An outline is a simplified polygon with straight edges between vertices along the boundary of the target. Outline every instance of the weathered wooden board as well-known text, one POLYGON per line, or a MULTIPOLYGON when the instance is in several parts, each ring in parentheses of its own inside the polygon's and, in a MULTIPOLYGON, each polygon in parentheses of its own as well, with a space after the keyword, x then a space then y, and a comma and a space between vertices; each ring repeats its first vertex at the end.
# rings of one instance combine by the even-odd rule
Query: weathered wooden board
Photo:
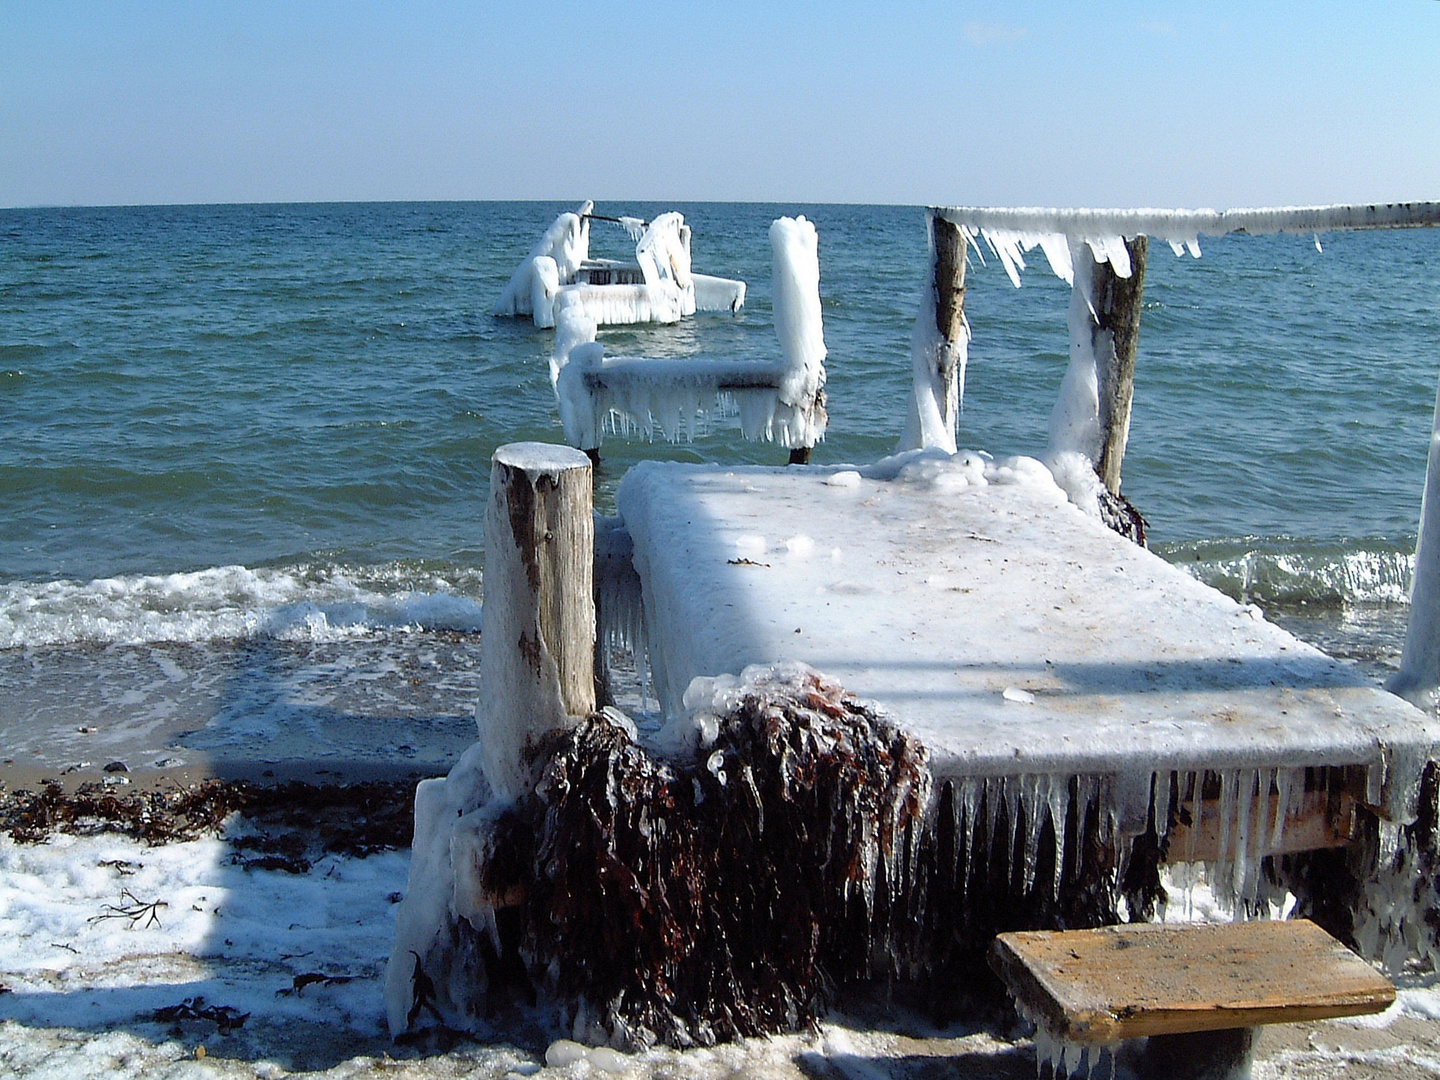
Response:
POLYGON ((1396 999, 1392 984, 1311 921, 1297 920, 1204 925, 1141 924, 1077 931, 1000 934, 991 949, 990 964, 1032 1014, 1045 1018, 1056 1035, 1076 1043, 1111 1044, 1130 1038, 1324 1019, 1383 1011, 1396 999))

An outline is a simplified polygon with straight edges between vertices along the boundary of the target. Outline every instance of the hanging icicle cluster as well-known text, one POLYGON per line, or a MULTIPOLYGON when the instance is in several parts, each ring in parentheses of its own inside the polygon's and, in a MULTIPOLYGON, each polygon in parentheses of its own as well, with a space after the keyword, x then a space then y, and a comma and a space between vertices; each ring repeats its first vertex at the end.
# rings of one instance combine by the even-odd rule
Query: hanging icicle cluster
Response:
POLYGON ((694 733, 692 750, 663 756, 641 743, 629 719, 608 708, 532 747, 530 795, 479 809, 473 844, 450 845, 456 865, 451 935, 416 958, 411 1024, 424 1013, 423 987, 429 987, 436 1016, 464 1025, 515 997, 559 1002, 576 1039, 634 1049, 659 1041, 679 1047, 793 1029, 810 1023, 839 990, 880 979, 952 1006, 1004 999, 982 958, 994 935, 1007 930, 1088 927, 1155 918, 1166 898, 1159 867, 1169 861, 1174 880, 1205 877, 1216 900, 1240 917, 1266 917, 1290 890, 1296 910, 1392 965, 1436 953, 1434 927, 1440 907, 1435 768, 1428 771, 1420 821, 1404 828, 1382 826, 1360 806, 1377 798, 1378 768, 1312 766, 1098 774, 934 778, 925 747, 815 671, 789 663, 716 680, 683 721, 694 733), (1271 852, 1348 841, 1350 846, 1277 857, 1271 852))

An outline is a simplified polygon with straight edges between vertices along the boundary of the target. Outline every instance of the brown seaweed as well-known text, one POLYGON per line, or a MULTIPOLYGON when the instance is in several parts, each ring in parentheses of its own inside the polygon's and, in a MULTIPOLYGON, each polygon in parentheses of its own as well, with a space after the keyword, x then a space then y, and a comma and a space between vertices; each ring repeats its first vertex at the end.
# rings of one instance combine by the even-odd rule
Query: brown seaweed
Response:
POLYGON ((413 783, 375 781, 343 785, 312 785, 298 781, 266 786, 247 782, 212 779, 188 785, 120 793, 99 784, 87 784, 69 794, 58 784, 48 784, 38 792, 22 790, 0 794, 0 829, 18 842, 37 843, 58 832, 86 835, 106 832, 122 834, 152 845, 220 834, 233 814, 240 814, 248 828, 233 830, 232 845, 240 852, 256 852, 256 857, 240 857, 245 866, 305 872, 315 852, 328 852, 358 856, 407 847, 411 841, 413 783))

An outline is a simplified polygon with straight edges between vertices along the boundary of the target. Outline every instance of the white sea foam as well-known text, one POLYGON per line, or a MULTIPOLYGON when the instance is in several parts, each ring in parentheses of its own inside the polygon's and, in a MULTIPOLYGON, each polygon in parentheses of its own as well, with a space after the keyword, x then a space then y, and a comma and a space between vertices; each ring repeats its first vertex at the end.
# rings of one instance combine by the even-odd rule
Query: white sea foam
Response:
POLYGON ((283 640, 333 641, 394 629, 478 631, 480 625, 479 570, 453 568, 434 573, 394 563, 374 567, 300 564, 282 567, 225 566, 183 573, 119 576, 88 581, 16 582, 0 585, 0 648, 77 644, 138 644, 162 642, 197 642, 265 636, 283 640))

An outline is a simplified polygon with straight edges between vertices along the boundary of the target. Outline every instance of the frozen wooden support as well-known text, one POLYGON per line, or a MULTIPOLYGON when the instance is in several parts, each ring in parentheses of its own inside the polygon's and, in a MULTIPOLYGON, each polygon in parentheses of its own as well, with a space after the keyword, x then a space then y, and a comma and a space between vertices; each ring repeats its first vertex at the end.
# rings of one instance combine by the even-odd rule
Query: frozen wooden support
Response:
MULTIPOLYGON (((1274 837, 1275 804, 1273 798, 1252 796, 1246 820, 1254 823, 1258 857, 1346 846, 1355 838, 1359 805, 1351 792, 1310 791, 1299 796, 1285 814, 1284 827, 1277 842, 1274 837)), ((1227 823, 1219 800, 1205 800, 1198 810, 1193 802, 1185 803, 1186 817, 1171 824, 1168 833, 1168 861, 1214 862, 1225 856, 1235 858, 1236 838, 1225 837, 1226 845, 1222 845, 1222 833, 1227 823), (1200 820, 1198 829, 1193 827, 1195 816, 1200 820), (1230 849, 1222 853, 1222 846, 1230 849)))
POLYGON ((477 716, 486 779, 502 798, 522 794, 528 780, 521 760, 527 743, 548 731, 566 728, 595 710, 594 656, 596 627, 593 587, 592 463, 584 452, 563 446, 538 443, 513 443, 496 449, 492 461, 491 493, 486 518, 485 600, 482 619, 481 695, 477 716))
POLYGON ((1129 277, 1119 277, 1110 261, 1095 266, 1090 299, 1099 325, 1095 328, 1099 410, 1103 444, 1095 470, 1111 493, 1118 496, 1121 485, 1121 466, 1128 439, 1148 242, 1144 234, 1124 241, 1129 255, 1131 272, 1129 277))
POLYGON ((1436 710, 1440 675, 1440 389, 1437 390, 1425 484, 1422 497, 1410 610, 1400 669, 1387 683, 1388 689, 1433 714, 1436 710))
POLYGON ((1392 984, 1312 922, 1300 920, 1198 925, 1135 924, 1091 930, 999 934, 991 949, 990 963, 1040 1030, 1036 1042, 1089 1047, 1092 1068, 1100 1048, 1143 1037, 1149 1040, 1137 1060, 1139 1075, 1169 1078, 1247 1076, 1255 1029, 1264 1024, 1309 1021, 1381 1012, 1396 999, 1392 984))
POLYGON ((942 379, 943 392, 940 396, 941 417, 946 429, 953 434, 957 428, 960 392, 960 372, 957 360, 957 347, 965 344, 964 302, 966 261, 966 241, 957 225, 941 217, 933 217, 935 320, 937 330, 944 342, 938 358, 938 373, 942 379))

